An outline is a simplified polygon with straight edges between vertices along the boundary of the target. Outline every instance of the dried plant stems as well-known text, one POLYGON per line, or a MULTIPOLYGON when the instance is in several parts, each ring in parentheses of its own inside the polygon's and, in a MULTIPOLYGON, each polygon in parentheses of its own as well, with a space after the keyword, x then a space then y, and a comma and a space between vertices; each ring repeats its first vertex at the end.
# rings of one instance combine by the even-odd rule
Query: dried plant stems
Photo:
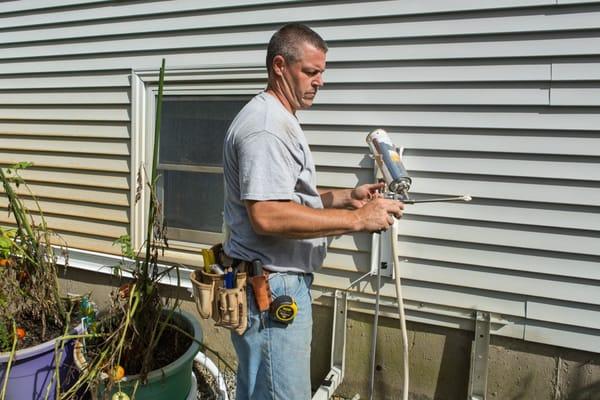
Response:
POLYGON ((17 237, 22 238, 27 237, 34 244, 34 248, 38 248, 37 241, 30 224, 25 211, 26 210, 20 199, 15 192, 10 184, 10 179, 5 175, 4 169, 0 168, 0 179, 2 182, 4 190, 8 198, 10 210, 14 215, 17 226, 17 237))
MULTIPOLYGON (((177 299, 161 296, 159 292, 159 281, 174 268, 178 272, 177 267, 170 267, 160 271, 158 263, 159 249, 166 245, 165 232, 162 225, 161 207, 155 191, 158 180, 158 155, 160 140, 161 116, 165 69, 165 61, 163 58, 159 76, 154 133, 152 168, 148 175, 142 166, 138 174, 137 194, 145 187, 149 192, 149 200, 146 224, 146 239, 136 254, 131 247, 129 236, 121 237, 115 242, 120 244, 124 259, 119 265, 114 267, 116 275, 121 276, 123 270, 130 272, 133 280, 122 286, 126 288, 123 293, 117 291, 111 296, 112 304, 106 311, 104 316, 98 316, 97 325, 101 332, 108 333, 89 340, 86 349, 87 362, 76 387, 88 387, 94 396, 103 396, 108 399, 112 390, 120 385, 119 380, 113 375, 116 368, 124 368, 126 376, 139 375, 137 383, 145 383, 148 375, 163 359, 156 360, 158 345, 166 329, 170 329, 174 312, 179 303, 177 299), (124 257, 134 257, 133 264, 124 257)), ((70 394, 74 394, 76 389, 71 389, 70 394)))
MULTIPOLYGON (((150 182, 150 193, 148 219, 147 224, 148 230, 147 234, 145 259, 142 268, 142 276, 147 277, 148 276, 148 268, 150 261, 153 230, 157 209, 157 200, 155 197, 155 187, 157 179, 158 154, 160 142, 161 121, 162 109, 162 103, 164 88, 165 58, 162 62, 159 75, 158 97, 156 106, 153 149, 153 155, 150 182)), ((145 281, 142 287, 142 289, 145 289, 145 281)))
MULTIPOLYGON (((23 316, 17 311, 26 312, 31 312, 33 317, 37 318, 42 328, 42 337, 46 336, 46 324, 51 320, 61 328, 68 318, 59 290, 58 277, 55 257, 51 238, 55 236, 60 237, 49 230, 37 198, 17 171, 29 167, 31 163, 21 162, 7 169, 0 168, 0 181, 8 199, 9 211, 13 216, 17 226, 13 241, 13 256, 18 264, 15 270, 22 276, 10 284, 8 277, 2 282, 4 290, 11 286, 25 292, 26 296, 20 295, 13 299, 16 317, 23 316), (12 185, 18 188, 21 184, 26 190, 28 195, 33 199, 39 218, 37 224, 12 185), (25 304, 29 297, 31 304, 27 307, 18 306, 25 304)), ((6 316, 13 314, 0 311, 0 315, 6 316)))
POLYGON ((16 324, 14 319, 12 323, 13 333, 13 342, 11 351, 9 355, 9 359, 6 367, 4 380, 1 393, 0 394, 0 399, 4 399, 6 395, 6 391, 12 363, 14 359, 16 348, 17 343, 16 324))

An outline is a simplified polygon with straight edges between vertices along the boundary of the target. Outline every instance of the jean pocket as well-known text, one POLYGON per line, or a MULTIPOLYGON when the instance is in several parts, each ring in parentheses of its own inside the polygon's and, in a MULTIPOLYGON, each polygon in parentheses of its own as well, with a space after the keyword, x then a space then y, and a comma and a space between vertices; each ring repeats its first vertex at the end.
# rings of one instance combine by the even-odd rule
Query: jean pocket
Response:
POLYGON ((286 295, 290 295, 288 292, 289 283, 286 282, 286 278, 287 274, 281 273, 271 273, 268 277, 268 283, 270 288, 271 294, 273 299, 279 296, 286 295))

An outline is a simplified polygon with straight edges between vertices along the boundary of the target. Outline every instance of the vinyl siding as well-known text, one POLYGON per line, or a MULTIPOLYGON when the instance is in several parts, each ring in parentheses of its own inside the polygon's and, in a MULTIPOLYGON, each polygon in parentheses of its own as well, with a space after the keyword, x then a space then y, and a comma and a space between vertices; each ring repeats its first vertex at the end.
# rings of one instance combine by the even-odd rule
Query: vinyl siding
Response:
MULTIPOLYGON (((319 186, 341 188, 374 181, 373 166, 365 141, 366 133, 378 126, 387 129, 395 143, 405 147, 405 162, 413 178, 413 195, 470 194, 475 199, 469 204, 427 204, 408 206, 400 228, 403 285, 409 320, 473 330, 472 310, 492 311, 492 333, 600 353, 600 79, 600 2, 551 0, 421 1, 194 1, 190 0, 138 2, 24 0, 0 3, 0 164, 32 160, 36 166, 24 173, 52 224, 73 247, 116 254, 112 241, 136 225, 131 183, 139 162, 136 149, 145 133, 143 84, 156 82, 156 70, 164 56, 167 61, 167 85, 173 93, 257 93, 264 85, 264 47, 275 29, 287 21, 307 22, 329 42, 327 80, 312 109, 298 113, 317 163, 319 186)), ((365 233, 332 238, 324 267, 315 277, 315 301, 325 303, 334 288, 343 288, 370 269, 371 237, 365 233)), ((351 307, 369 313, 373 308, 373 286, 363 284, 351 307)), ((392 282, 384 282, 384 313, 394 316, 392 282)), ((172 258, 193 264, 193 248, 168 252, 172 258)), ((0 195, 0 223, 6 223, 6 199, 0 195)))
MULTIPOLYGON (((65 239, 78 238, 67 242, 69 246, 100 251, 116 252, 112 245, 115 238, 128 232, 130 220, 130 114, 131 92, 127 71, 85 74, 80 73, 37 75, 0 75, 0 163, 10 164, 22 161, 31 161, 35 166, 22 172, 46 217, 47 223, 65 239)), ((22 187, 18 191, 27 198, 26 206, 33 211, 38 209, 26 188, 22 187)), ((0 212, 0 223, 8 223, 12 220, 6 212, 0 212)), ((3 194, 0 198, 0 210, 6 211, 7 203, 3 194)))

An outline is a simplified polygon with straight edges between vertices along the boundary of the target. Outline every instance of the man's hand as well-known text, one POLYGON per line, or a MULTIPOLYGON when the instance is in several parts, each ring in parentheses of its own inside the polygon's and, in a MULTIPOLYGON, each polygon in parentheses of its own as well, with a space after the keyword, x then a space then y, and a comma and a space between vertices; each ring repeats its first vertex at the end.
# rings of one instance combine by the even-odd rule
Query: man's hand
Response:
POLYGON ((319 190, 322 201, 325 208, 358 209, 362 207, 371 200, 380 196, 378 190, 383 189, 385 183, 376 183, 374 184, 366 184, 359 186, 354 189, 339 189, 335 190, 321 189, 319 190))
POLYGON ((348 206, 352 208, 357 209, 362 207, 370 201, 375 198, 379 197, 379 190, 383 189, 385 184, 382 182, 378 183, 372 184, 365 184, 357 187, 350 192, 350 197, 348 201, 348 206))
POLYGON ((394 222, 394 217, 401 218, 404 210, 404 204, 396 200, 380 198, 375 198, 354 212, 358 215, 361 231, 376 232, 387 230, 394 222))

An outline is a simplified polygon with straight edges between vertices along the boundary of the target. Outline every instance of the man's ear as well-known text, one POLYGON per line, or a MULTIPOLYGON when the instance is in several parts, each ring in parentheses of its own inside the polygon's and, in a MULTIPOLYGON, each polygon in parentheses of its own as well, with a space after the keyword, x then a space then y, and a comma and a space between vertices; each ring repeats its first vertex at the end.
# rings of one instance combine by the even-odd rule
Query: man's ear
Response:
POLYGON ((273 59, 272 66, 274 67, 272 68, 275 75, 279 76, 283 75, 283 72, 286 67, 286 62, 283 56, 279 55, 276 55, 273 59))

